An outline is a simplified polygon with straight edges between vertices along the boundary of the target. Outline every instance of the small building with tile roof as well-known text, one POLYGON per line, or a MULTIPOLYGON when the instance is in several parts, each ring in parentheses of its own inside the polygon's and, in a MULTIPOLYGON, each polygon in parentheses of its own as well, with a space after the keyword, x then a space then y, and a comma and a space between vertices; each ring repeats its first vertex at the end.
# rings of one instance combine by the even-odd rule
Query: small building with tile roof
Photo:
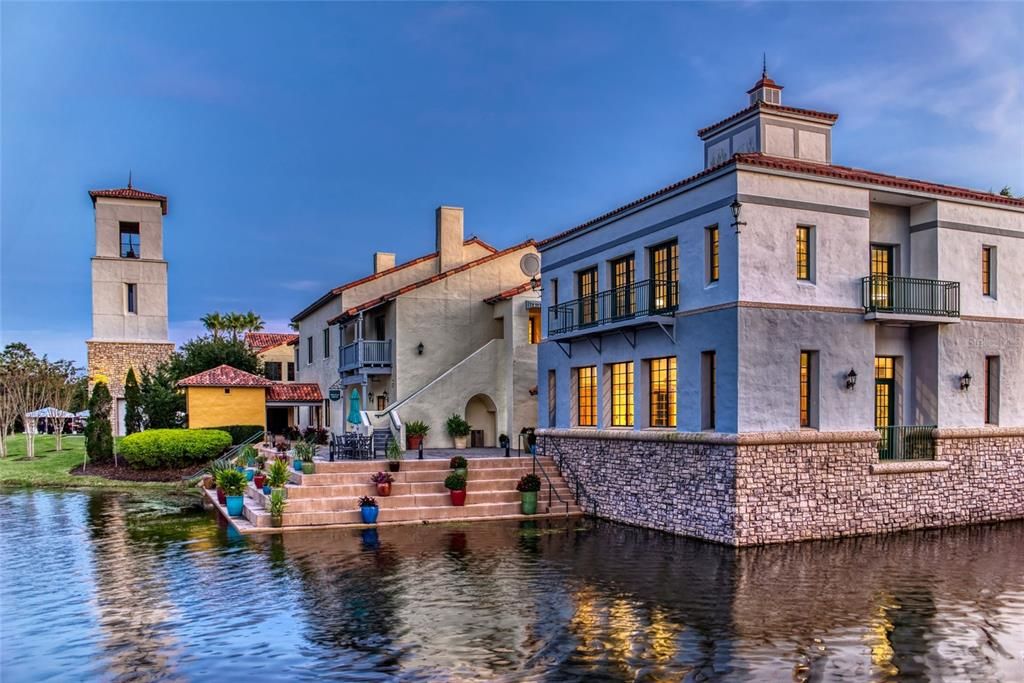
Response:
POLYGON ((296 380, 295 365, 295 357, 298 339, 298 333, 283 333, 251 332, 246 334, 244 340, 247 346, 255 353, 262 363, 264 370, 264 376, 274 381, 285 382, 292 382, 296 380))

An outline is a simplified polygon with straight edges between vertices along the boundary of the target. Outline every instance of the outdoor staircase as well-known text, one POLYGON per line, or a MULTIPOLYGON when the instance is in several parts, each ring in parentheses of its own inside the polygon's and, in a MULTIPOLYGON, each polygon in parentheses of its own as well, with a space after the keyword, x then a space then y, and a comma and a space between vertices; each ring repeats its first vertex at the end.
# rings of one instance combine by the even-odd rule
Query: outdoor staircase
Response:
MULTIPOLYGON (((534 471, 533 459, 529 457, 469 458, 467 497, 465 506, 453 506, 443 483, 450 471, 447 459, 403 460, 400 471, 392 474, 395 480, 390 497, 379 497, 369 478, 374 472, 387 470, 386 460, 364 461, 316 462, 316 474, 293 473, 291 483, 286 487, 288 502, 281 521, 284 527, 306 527, 362 524, 358 501, 361 496, 373 496, 380 507, 378 524, 519 518, 529 519, 521 513, 521 494, 514 489, 521 475, 534 471)), ((583 514, 550 458, 539 457, 537 473, 543 484, 538 496, 537 516, 579 516, 583 514)), ((270 514, 265 510, 267 496, 250 484, 246 494, 244 517, 253 527, 271 528, 270 514)))
POLYGON ((393 437, 390 429, 386 428, 380 429, 374 428, 372 435, 372 452, 374 455, 379 454, 387 454, 387 449, 391 441, 393 441, 393 437))

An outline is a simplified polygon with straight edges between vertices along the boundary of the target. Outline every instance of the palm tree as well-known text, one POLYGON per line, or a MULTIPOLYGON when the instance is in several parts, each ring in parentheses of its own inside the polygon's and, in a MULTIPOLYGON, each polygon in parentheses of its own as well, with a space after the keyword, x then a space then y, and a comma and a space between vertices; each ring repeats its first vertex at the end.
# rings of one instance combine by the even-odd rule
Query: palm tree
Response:
POLYGON ((216 311, 200 317, 200 322, 204 325, 205 329, 211 333, 214 339, 218 339, 221 332, 225 331, 227 320, 223 315, 216 311))
POLYGON ((258 332, 264 329, 265 324, 261 316, 252 311, 249 311, 242 316, 244 323, 244 330, 247 332, 258 332))
POLYGON ((245 328, 245 315, 235 312, 224 314, 225 330, 230 332, 232 342, 237 342, 239 335, 245 328))

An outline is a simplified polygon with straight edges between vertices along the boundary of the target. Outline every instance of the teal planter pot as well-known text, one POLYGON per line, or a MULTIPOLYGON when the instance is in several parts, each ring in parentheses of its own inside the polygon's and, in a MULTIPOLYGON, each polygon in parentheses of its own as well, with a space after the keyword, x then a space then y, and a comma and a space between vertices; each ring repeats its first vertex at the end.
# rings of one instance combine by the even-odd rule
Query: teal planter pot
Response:
POLYGON ((248 481, 253 481, 255 473, 255 469, 247 469, 245 470, 246 478, 248 481))
POLYGON ((244 496, 226 496, 226 505, 229 516, 236 517, 241 517, 243 512, 244 496))
POLYGON ((268 496, 272 494, 272 489, 270 485, 269 484, 265 484, 262 488, 262 492, 266 495, 268 496))
POLYGON ((529 491, 525 492, 521 492, 521 510, 523 515, 532 515, 536 514, 538 493, 534 491, 529 491))
POLYGON ((379 512, 379 507, 375 506, 364 506, 360 508, 363 523, 368 524, 376 524, 379 512))
POLYGON ((315 474, 315 464, 312 462, 303 462, 301 468, 303 474, 315 474))
POLYGON ((298 459, 297 459, 293 461, 293 467, 296 472, 302 472, 302 461, 298 459))
POLYGON ((241 466, 236 466, 236 470, 241 473, 244 473, 246 469, 245 467, 241 466))

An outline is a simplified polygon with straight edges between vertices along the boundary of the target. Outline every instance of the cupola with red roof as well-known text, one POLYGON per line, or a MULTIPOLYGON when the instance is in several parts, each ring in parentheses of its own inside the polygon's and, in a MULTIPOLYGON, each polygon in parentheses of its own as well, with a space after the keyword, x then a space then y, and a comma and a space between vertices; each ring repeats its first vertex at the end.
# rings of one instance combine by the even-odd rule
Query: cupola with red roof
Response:
POLYGON ((767 74, 766 60, 762 66, 761 77, 748 92, 748 106, 740 111, 698 131, 698 135, 705 143, 705 169, 723 164, 737 154, 757 153, 823 164, 831 164, 831 129, 838 118, 838 114, 781 105, 781 92, 783 88, 767 74))

